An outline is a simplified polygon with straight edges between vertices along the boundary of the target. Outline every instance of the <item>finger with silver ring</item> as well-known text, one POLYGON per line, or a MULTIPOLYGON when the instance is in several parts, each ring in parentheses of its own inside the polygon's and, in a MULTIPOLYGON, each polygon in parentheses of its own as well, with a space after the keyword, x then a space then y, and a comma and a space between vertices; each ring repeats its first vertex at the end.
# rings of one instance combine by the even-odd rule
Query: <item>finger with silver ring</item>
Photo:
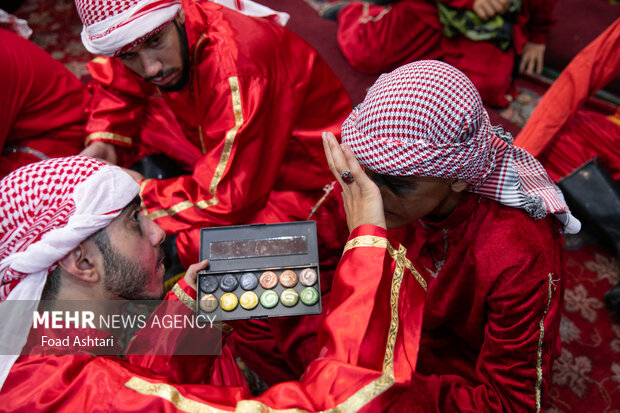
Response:
POLYGON ((324 141, 326 148, 326 155, 329 167, 333 175, 339 182, 344 192, 349 191, 349 185, 345 184, 342 175, 342 171, 349 170, 347 163, 341 148, 334 135, 328 132, 324 134, 325 138, 324 141))
POLYGON ((354 178, 349 169, 346 170, 340 174, 342 181, 348 185, 353 183, 354 182, 354 178))

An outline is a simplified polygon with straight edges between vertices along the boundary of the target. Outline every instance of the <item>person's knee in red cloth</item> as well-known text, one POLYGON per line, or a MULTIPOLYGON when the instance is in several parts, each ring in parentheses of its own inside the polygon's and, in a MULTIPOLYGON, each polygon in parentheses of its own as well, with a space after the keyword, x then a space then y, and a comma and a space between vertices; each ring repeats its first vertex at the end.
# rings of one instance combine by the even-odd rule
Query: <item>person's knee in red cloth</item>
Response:
POLYGON ((337 38, 340 49, 347 60, 358 72, 373 74, 391 70, 401 65, 415 60, 436 58, 442 28, 437 16, 436 8, 433 4, 424 2, 406 0, 384 5, 374 4, 366 2, 352 2, 343 7, 338 14, 338 24, 337 38))

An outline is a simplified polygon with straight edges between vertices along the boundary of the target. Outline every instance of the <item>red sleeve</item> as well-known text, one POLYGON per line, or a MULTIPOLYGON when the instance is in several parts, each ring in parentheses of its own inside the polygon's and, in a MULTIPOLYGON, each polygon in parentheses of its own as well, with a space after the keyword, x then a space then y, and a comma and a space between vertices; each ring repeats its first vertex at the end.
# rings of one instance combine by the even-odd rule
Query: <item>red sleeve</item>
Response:
POLYGON ((584 49, 573 59, 543 96, 530 118, 515 140, 515 144, 525 149, 533 155, 537 156, 542 153, 545 147, 591 95, 603 87, 620 73, 620 19, 616 21, 584 49))
MULTIPOLYGON (((551 268, 545 251, 519 269, 507 270, 496 282, 486 300, 488 307, 484 338, 475 366, 475 376, 448 374, 425 375, 415 373, 409 390, 404 393, 393 411, 402 411, 407 406, 416 406, 420 411, 453 412, 469 411, 484 412, 511 411, 533 411, 540 407, 550 382, 552 358, 560 352, 559 329, 561 314, 563 282, 558 274, 546 272, 544 268, 551 268)), ((458 364, 454 364, 453 369, 458 372, 458 364)))
POLYGON ((143 204, 148 216, 154 219, 168 233, 185 230, 198 223, 204 226, 244 222, 256 212, 264 207, 278 175, 302 101, 295 91, 275 85, 276 81, 260 77, 241 77, 233 76, 212 85, 209 93, 212 97, 205 104, 201 133, 205 143, 204 154, 195 165, 193 174, 165 180, 146 180, 141 183, 143 204))
POLYGON ((415 281, 416 270, 406 257, 404 248, 386 238, 386 230, 372 225, 364 225, 355 229, 350 236, 335 274, 328 309, 319 331, 320 355, 307 368, 299 383, 291 382, 282 383, 272 387, 257 399, 266 405, 281 408, 300 408, 313 412, 334 409, 346 411, 353 405, 366 411, 386 411, 393 399, 399 386, 409 381, 412 372, 407 363, 400 363, 405 353, 405 340, 409 356, 416 360, 424 304, 425 284, 415 281), (405 338, 400 323, 404 313, 411 320, 417 320, 417 340, 415 334, 405 338), (403 305, 404 295, 409 295, 409 305, 403 305), (407 287, 409 280, 414 282, 407 287))
POLYGON ((396 377, 408 382, 417 357, 422 321, 426 283, 415 269, 411 261, 406 258, 406 250, 399 244, 387 239, 387 230, 371 225, 363 225, 356 228, 350 235, 333 281, 328 312, 319 332, 319 346, 323 354, 328 353, 333 357, 346 360, 353 364, 358 364, 380 369, 384 359, 377 355, 385 351, 385 339, 391 334, 387 318, 396 311, 407 314, 409 329, 398 333, 407 335, 395 344, 393 357, 403 361, 394 366, 396 377), (411 364, 404 362, 405 352, 411 364))
POLYGON ((139 142, 141 122, 144 114, 147 97, 153 94, 155 89, 127 69, 118 59, 100 56, 88 63, 87 67, 93 79, 88 86, 92 94, 89 112, 89 117, 86 127, 86 145, 97 141, 101 141, 115 145, 119 159, 118 164, 127 165, 134 160, 139 142))

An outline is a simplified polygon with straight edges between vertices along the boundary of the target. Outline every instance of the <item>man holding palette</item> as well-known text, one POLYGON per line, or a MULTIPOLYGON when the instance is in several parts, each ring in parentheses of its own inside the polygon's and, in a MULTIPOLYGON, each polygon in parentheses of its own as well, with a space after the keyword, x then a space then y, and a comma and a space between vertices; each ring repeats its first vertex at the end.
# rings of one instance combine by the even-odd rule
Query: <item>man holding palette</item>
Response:
MULTIPOLYGON (((122 1, 76 0, 76 8, 83 23, 82 40, 87 50, 99 56, 87 66, 94 80, 90 85, 93 95, 87 129, 86 149, 82 153, 126 167, 139 158, 149 154, 162 153, 176 161, 187 173, 177 178, 140 180, 143 213, 155 221, 168 234, 176 234, 179 257, 184 267, 198 260, 200 227, 307 220, 325 195, 324 189, 332 180, 323 155, 320 133, 327 130, 339 136, 340 126, 352 105, 342 84, 316 51, 298 36, 268 19, 249 17, 211 2, 187 0, 136 0, 122 1)), ((283 371, 269 379, 271 383, 297 377, 316 354, 316 342, 299 348, 295 341, 313 340, 319 320, 294 320, 278 330, 286 339, 268 338, 268 354, 293 352, 281 360, 283 371)), ((339 219, 330 217, 331 222, 319 225, 321 259, 336 264, 345 233, 334 231, 339 219)), ((254 338, 245 340, 240 352, 254 353, 259 343, 254 338)), ((254 330, 261 335, 272 334, 264 322, 254 330)))
MULTIPOLYGON (((163 329, 164 337, 144 337, 139 330, 123 358, 117 353, 97 356, 86 350, 57 354, 41 348, 30 330, 30 323, 11 323, 10 317, 0 318, 0 342, 4 353, 0 357, 0 411, 55 412, 91 411, 132 412, 155 411, 261 412, 288 409, 301 412, 338 411, 384 411, 394 400, 397 391, 412 373, 409 368, 395 368, 395 360, 404 356, 404 348, 398 344, 400 310, 398 301, 402 283, 411 276, 411 263, 382 238, 370 245, 365 238, 352 237, 345 248, 344 260, 335 274, 330 309, 319 330, 320 357, 312 362, 299 382, 286 382, 269 389, 259 397, 251 399, 244 381, 225 345, 218 357, 182 356, 158 353, 162 346, 177 345, 163 329), (392 276, 381 279, 371 272, 362 272, 350 278, 368 258, 374 264, 392 272, 392 276), (148 356, 133 355, 131 350, 141 343, 148 347, 148 356), (18 350, 8 355, 5 351, 18 340, 18 350)), ((152 221, 140 214, 138 186, 122 169, 87 157, 70 157, 39 162, 19 169, 0 181, 0 305, 5 316, 25 300, 37 306, 41 300, 69 303, 79 300, 93 309, 103 301, 123 302, 129 300, 160 297, 163 292, 163 265, 159 248, 164 237, 163 231, 152 221)), ((191 266, 157 309, 171 309, 174 302, 186 312, 193 312, 196 305, 196 273, 207 265, 206 261, 191 266)), ((424 284, 410 285, 407 317, 422 318, 424 284)), ((416 358, 418 341, 407 341, 407 356, 416 358)), ((88 334, 105 334, 100 329, 87 328, 88 334)))

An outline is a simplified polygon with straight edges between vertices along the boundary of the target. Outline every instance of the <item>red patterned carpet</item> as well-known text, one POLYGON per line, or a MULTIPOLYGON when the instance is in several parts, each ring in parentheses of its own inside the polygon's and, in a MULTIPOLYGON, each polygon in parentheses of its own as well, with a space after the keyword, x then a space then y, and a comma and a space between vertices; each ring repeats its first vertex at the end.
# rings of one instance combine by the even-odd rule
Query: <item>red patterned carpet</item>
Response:
MULTIPOLYGON (((572 248, 567 250, 567 281, 561 333, 563 348, 562 355, 554 364, 550 399, 546 410, 550 412, 620 412, 620 325, 612 321, 604 307, 603 294, 611 287, 620 281, 620 269, 618 261, 597 244, 585 244, 578 238, 569 240, 572 248)), ((65 64, 67 68, 83 80, 88 81, 88 75, 84 64, 93 57, 85 51, 80 40, 81 25, 71 0, 28 0, 15 14, 27 20, 35 32, 30 39, 65 64)), ((337 74, 342 79, 354 102, 359 102, 363 97, 367 88, 374 80, 373 76, 356 74, 348 65, 338 50, 335 39, 336 23, 320 19, 312 8, 302 0, 264 0, 264 4, 290 13, 292 17, 288 27, 304 37, 321 52, 337 74)), ((538 97, 538 92, 530 89, 524 91, 532 99, 517 109, 520 117, 527 117, 538 97)), ((604 25, 596 33, 604 30, 604 25)))

